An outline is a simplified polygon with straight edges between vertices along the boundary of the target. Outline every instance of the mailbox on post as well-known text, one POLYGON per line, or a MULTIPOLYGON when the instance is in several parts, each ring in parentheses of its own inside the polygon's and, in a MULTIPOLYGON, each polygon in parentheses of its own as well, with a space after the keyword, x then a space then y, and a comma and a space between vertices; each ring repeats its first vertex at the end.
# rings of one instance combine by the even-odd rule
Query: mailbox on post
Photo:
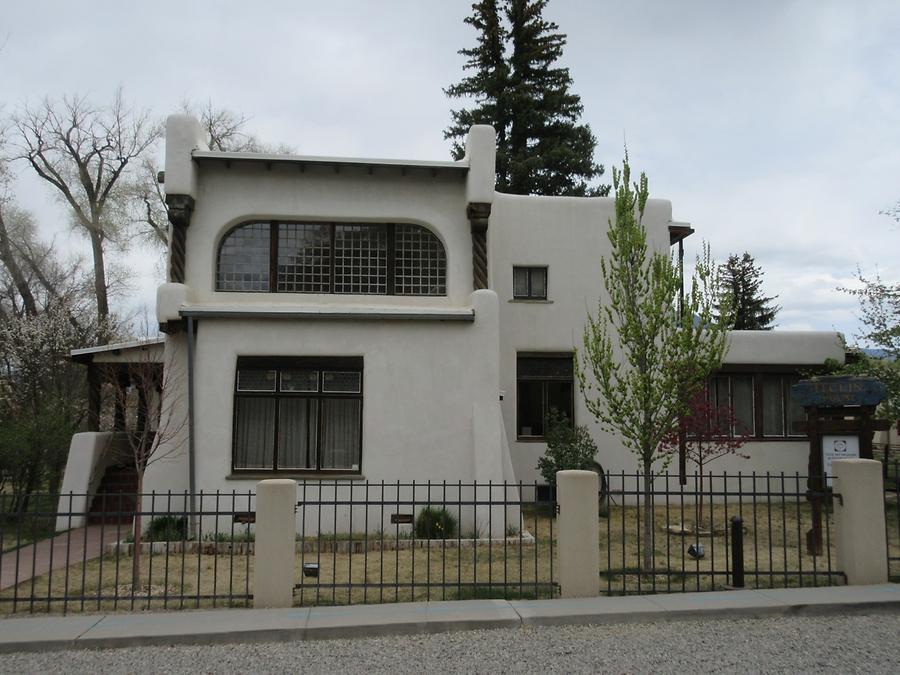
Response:
POLYGON ((856 457, 872 459, 872 441, 874 431, 888 429, 887 421, 874 419, 875 408, 886 396, 885 385, 876 378, 852 376, 821 376, 800 381, 792 387, 792 399, 804 407, 806 414, 806 430, 810 441, 807 493, 812 506, 812 527, 807 533, 807 550, 809 554, 822 555, 822 504, 831 486, 831 462, 836 459, 856 457))

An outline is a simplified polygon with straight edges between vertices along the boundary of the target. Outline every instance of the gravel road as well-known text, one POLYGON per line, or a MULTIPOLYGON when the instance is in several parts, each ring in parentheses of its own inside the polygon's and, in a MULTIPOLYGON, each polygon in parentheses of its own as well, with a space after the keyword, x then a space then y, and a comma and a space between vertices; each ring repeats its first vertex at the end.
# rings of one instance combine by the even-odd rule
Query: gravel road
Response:
POLYGON ((112 650, 3 655, 0 659, 0 671, 7 673, 65 673, 234 672, 258 674, 272 672, 385 673, 489 672, 498 673, 567 672, 658 673, 731 672, 797 673, 801 672, 900 673, 900 614, 878 615, 687 621, 597 626, 536 627, 399 637, 288 643, 267 643, 206 646, 129 648, 112 650))

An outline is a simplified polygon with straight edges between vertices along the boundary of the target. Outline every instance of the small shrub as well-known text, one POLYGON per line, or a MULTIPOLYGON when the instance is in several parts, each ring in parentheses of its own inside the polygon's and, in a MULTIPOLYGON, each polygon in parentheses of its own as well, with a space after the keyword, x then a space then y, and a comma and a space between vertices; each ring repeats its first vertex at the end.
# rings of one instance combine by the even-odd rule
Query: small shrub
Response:
POLYGON ((567 417, 553 409, 545 421, 545 434, 547 449, 544 455, 539 459, 537 468, 549 485, 556 486, 556 472, 564 470, 596 470, 595 456, 597 452, 597 447, 586 426, 573 427, 567 417))
POLYGON ((455 536, 457 524, 456 520, 452 514, 442 507, 440 508, 428 506, 420 511, 415 522, 415 532, 417 537, 423 539, 447 539, 455 536))
POLYGON ((148 525, 145 537, 147 541, 180 541, 186 539, 186 530, 187 522, 185 517, 181 516, 160 516, 162 517, 153 518, 148 525))

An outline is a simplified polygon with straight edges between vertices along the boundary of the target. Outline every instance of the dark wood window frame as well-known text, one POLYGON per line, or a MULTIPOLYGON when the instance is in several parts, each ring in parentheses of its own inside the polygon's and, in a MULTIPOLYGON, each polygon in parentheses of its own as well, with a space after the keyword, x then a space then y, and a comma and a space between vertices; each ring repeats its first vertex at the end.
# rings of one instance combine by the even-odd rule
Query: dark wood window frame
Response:
MULTIPOLYGON (((821 368, 809 365, 730 365, 710 377, 723 376, 753 376, 754 435, 744 436, 750 442, 809 441, 806 432, 791 433, 790 387, 792 378, 802 378, 801 372, 816 372, 821 368), (764 406, 763 387, 764 377, 778 376, 781 380, 780 391, 782 399, 782 433, 778 435, 766 435, 764 427, 764 406)), ((729 393, 733 389, 729 381, 729 393)), ((731 404, 731 393, 729 403, 731 404)))
POLYGON ((443 297, 447 295, 447 272, 448 268, 446 248, 437 235, 426 226, 416 223, 394 223, 378 222, 270 220, 261 219, 242 222, 230 228, 221 239, 217 246, 214 285, 216 292, 257 293, 288 293, 309 294, 313 291, 278 291, 278 270, 279 224, 308 224, 328 226, 330 231, 330 261, 329 290, 323 294, 357 295, 398 295, 395 291, 396 268, 395 259, 396 229, 398 225, 420 228, 432 236, 443 254, 443 274, 438 285, 443 288, 443 293, 408 293, 398 294, 407 297, 443 297), (342 225, 359 225, 386 228, 386 293, 369 293, 335 292, 335 237, 336 227, 342 225), (269 286, 268 291, 232 289, 220 291, 219 284, 219 273, 221 252, 230 235, 240 228, 251 224, 269 224, 269 286))
POLYGON ((527 382, 542 382, 542 409, 544 416, 549 412, 548 403, 549 394, 548 385, 553 382, 563 382, 568 383, 570 387, 569 398, 571 405, 569 420, 571 424, 575 426, 575 396, 574 367, 571 375, 563 376, 538 376, 524 375, 520 373, 519 361, 530 359, 555 359, 572 361, 574 354, 569 352, 518 352, 517 357, 516 388, 516 440, 522 442, 545 442, 545 434, 535 435, 520 435, 521 426, 519 417, 520 409, 521 384, 527 382))
POLYGON ((362 474, 363 438, 363 405, 364 377, 362 357, 238 357, 233 390, 233 409, 231 469, 233 474, 299 474, 312 473, 324 475, 362 474), (286 399, 318 400, 315 440, 316 444, 316 467, 280 469, 278 465, 278 449, 280 401, 286 399), (321 469, 322 454, 321 449, 324 407, 321 402, 326 399, 359 400, 359 455, 356 469, 321 469), (250 398, 273 399, 275 404, 273 431, 274 437, 272 468, 251 468, 237 467, 235 463, 236 446, 238 435, 238 398, 250 398), (316 392, 304 392, 282 391, 281 370, 306 369, 323 372, 357 372, 360 377, 359 393, 337 392, 325 392, 320 377, 316 392), (238 389, 239 374, 242 369, 263 370, 276 370, 275 391, 242 391, 238 389))
POLYGON ((548 296, 548 286, 549 279, 548 266, 544 265, 513 265, 513 299, 520 300, 547 300, 548 296), (525 271, 527 275, 527 291, 525 295, 517 294, 515 288, 515 275, 517 270, 525 271), (536 295, 533 289, 533 278, 534 272, 540 270, 544 275, 544 291, 542 295, 536 295))

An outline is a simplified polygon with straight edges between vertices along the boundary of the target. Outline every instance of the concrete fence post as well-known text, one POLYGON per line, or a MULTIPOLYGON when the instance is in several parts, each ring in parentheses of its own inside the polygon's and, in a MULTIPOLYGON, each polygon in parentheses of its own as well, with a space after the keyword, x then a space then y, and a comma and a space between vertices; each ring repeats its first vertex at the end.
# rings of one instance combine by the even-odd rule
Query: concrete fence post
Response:
POLYGON ((291 607, 293 602, 295 550, 295 507, 297 495, 296 481, 284 479, 261 480, 257 485, 256 506, 253 597, 255 608, 278 608, 291 607))
POLYGON ((599 516, 598 503, 599 475, 592 471, 569 470, 557 472, 558 538, 558 561, 560 592, 562 598, 591 597, 599 596, 599 516))
POLYGON ((881 462, 867 459, 835 460, 832 465, 833 477, 836 559, 838 569, 845 573, 848 585, 880 584, 888 582, 887 552, 883 480, 881 462))

